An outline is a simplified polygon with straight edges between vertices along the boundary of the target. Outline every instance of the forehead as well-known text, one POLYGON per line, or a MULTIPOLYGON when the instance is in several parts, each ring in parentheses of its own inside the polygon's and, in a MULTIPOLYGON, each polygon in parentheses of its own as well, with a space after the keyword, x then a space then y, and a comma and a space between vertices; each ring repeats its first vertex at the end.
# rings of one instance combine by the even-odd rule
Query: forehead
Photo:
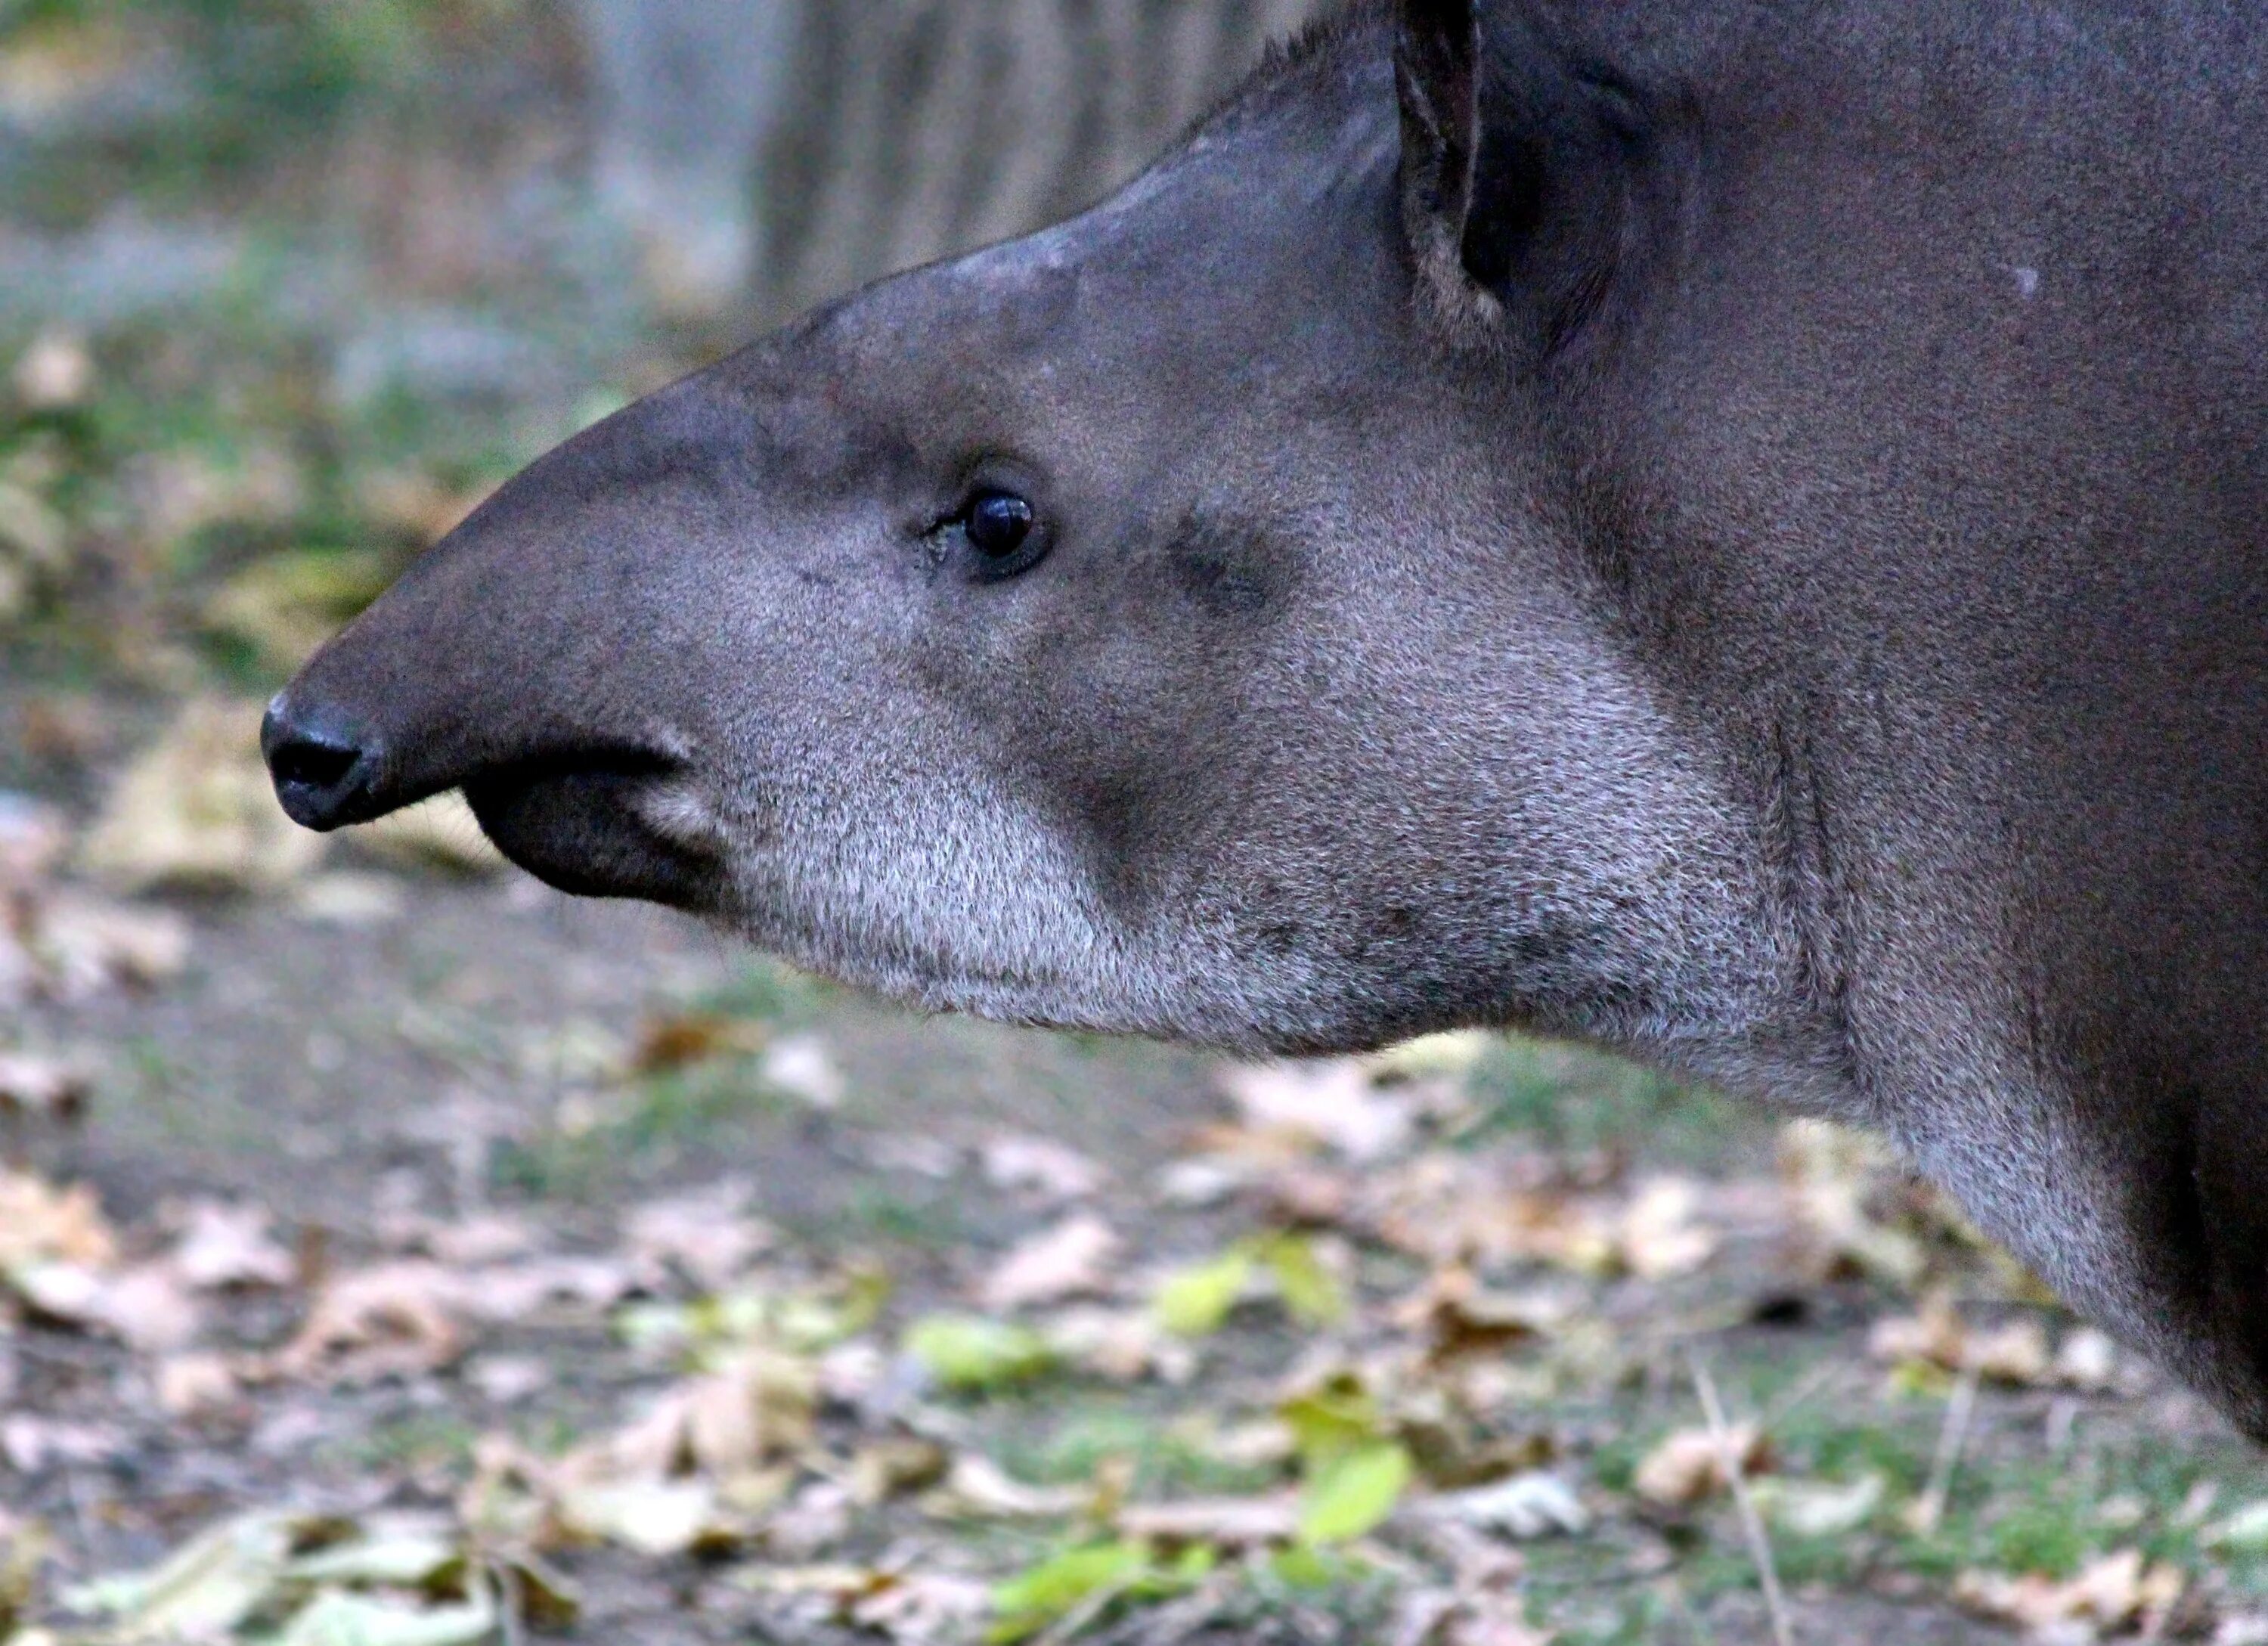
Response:
POLYGON ((1138 344, 1211 331, 1248 332, 1260 323, 1364 301, 1400 234, 1394 178, 1399 145, 1391 73, 1383 51, 1352 35, 1268 73, 1142 176, 1089 211, 1049 229, 882 284, 816 319, 810 333, 879 360, 968 343, 1010 354, 1056 347, 1069 335, 1086 351, 1106 351, 1113 336, 1138 344))

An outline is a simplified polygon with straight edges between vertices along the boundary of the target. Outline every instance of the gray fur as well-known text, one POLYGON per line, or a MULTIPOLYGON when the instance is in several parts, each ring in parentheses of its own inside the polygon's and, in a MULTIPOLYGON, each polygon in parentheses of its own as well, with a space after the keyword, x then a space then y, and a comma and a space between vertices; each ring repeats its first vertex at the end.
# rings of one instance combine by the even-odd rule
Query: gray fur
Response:
POLYGON ((1349 12, 1111 202, 1062 227, 876 286, 629 410, 534 466, 311 665, 271 722, 287 804, 329 825, 460 783, 505 851, 563 884, 698 907, 795 959, 938 1008, 1294 1052, 1358 1047, 1451 1024, 1507 1024, 1596 1041, 1784 1104, 1880 1124, 2066 1295, 2268 1433, 2268 1183, 2256 1095, 2268 1072, 2268 557, 2262 549, 2268 392, 2267 52, 2247 6, 2198 0, 1802 4, 1764 0, 1412 0, 1349 12), (1046 559, 990 583, 944 520, 980 477, 1026 491, 1055 535, 1046 559), (318 783, 287 751, 337 748, 359 763, 318 783))

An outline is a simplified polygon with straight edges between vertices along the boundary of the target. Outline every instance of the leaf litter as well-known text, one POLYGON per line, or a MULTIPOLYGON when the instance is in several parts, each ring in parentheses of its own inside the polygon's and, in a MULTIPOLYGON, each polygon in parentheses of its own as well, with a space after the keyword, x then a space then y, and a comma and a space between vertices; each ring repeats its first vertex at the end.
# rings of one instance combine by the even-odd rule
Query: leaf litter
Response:
MULTIPOLYGON (((1149 1612, 1192 1623, 1233 1614, 1237 1594, 1382 1572, 1401 1586, 1393 1638, 1419 1646, 1522 1646, 1553 1637, 1535 1619, 1530 1551, 1602 1542, 1645 1549, 1659 1525, 1730 1528, 1728 1458, 1775 1535, 1811 1542, 1871 1537, 1911 1488, 1879 1469, 1815 1475, 1766 1413, 1719 1430, 1673 1424, 1649 1438, 1619 1482, 1600 1473, 1596 1437, 1554 1413, 1561 1391, 1615 1387, 1697 1327, 1653 1325, 1713 1287, 1730 1249, 1783 1288, 1884 1288, 1867 1341, 1890 1399, 1927 1398, 1949 1377, 2098 1399, 2146 1386, 2106 1338, 2043 1314, 2029 1282, 1907 1183, 1874 1146, 1806 1125, 1784 1134, 1778 1177, 1729 1185, 1506 1142, 1469 1141, 1462 1083, 1487 1044, 1457 1038, 1381 1058, 1224 1071, 1231 1117, 1194 1134, 1182 1176, 1139 1191, 1050 1138, 998 1134, 973 1152, 977 1172, 1030 1219, 1024 1237, 964 1273, 959 1304, 918 1287, 902 1302, 872 1261, 813 1250, 763 1218, 747 1183, 725 1179, 651 1198, 623 1213, 611 1244, 569 1252, 538 1219, 507 1212, 394 1219, 363 1260, 313 1263, 256 1203, 195 1199, 122 1232, 87 1186, 0 1172, 0 1282, 22 1332, 92 1334, 133 1355, 151 1417, 18 1413, 0 1452, 25 1477, 107 1465, 153 1421, 229 1429, 398 1391, 431 1401, 476 1392, 492 1414, 454 1466, 392 1502, 210 1517, 144 1572, 57 1582, 44 1526, 13 1529, 7 1604, 56 1643, 218 1639, 301 1646, 501 1641, 572 1623, 581 1603, 569 1572, 597 1552, 686 1573, 717 1572, 775 1624, 849 1628, 905 1643, 1073 1639, 1149 1612), (1079 1391, 1126 1390, 1219 1416, 1197 1450, 1235 1489, 1160 1488, 1131 1456, 1102 1456, 1078 1480, 1030 1476, 985 1413, 1048 1407, 1079 1391), (636 1374, 608 1414, 541 1445, 498 1419, 556 1399, 561 1370, 520 1345, 528 1331, 598 1333, 636 1374), (1187 1202, 1198 1170, 1228 1235, 1206 1250, 1169 1249, 1187 1202), (968 1529, 1012 1527, 1028 1552, 1005 1565, 968 1529), (231 1322, 251 1307, 285 1314, 265 1342, 246 1341, 231 1322), (1290 1360, 1256 1377, 1241 1344, 1289 1342, 1290 1360)), ((1974 1567, 1951 1592, 1964 1608, 2036 1632, 2149 1633, 2197 1598, 2181 1569, 2126 1547, 2063 1573, 1974 1567)), ((735 1057, 823 1113, 841 1105, 844 1076, 823 1037, 757 1035, 730 1026, 659 1030, 594 1068, 615 1081, 735 1057)), ((0 1088, 36 1094, 59 1068, 24 1052, 0 1056, 0 1088)), ((2268 1547, 2242 1509, 2209 1529, 2214 1548, 2268 1547)), ((55 1117, 69 1104, 18 1096, 23 1111, 55 1117)))

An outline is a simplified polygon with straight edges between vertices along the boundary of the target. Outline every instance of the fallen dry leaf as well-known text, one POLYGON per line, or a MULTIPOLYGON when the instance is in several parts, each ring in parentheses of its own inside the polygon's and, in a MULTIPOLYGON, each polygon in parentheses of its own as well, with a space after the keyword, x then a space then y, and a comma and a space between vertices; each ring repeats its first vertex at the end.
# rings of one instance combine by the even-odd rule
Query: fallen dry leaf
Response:
POLYGON ((699 1473, 721 1480, 748 1473, 807 1443, 813 1435, 818 1394, 816 1369, 805 1358, 759 1348, 738 1352, 715 1369, 669 1389, 638 1421, 571 1455, 567 1470, 575 1479, 597 1482, 641 1479, 672 1479, 699 1473))
POLYGON ((10 380, 16 399, 26 410, 39 412, 68 410, 84 404, 92 394, 95 381, 94 364, 85 336, 73 329, 57 327, 42 330, 16 362, 10 380))
POLYGON ((1638 1280, 1660 1281, 1690 1273, 1705 1264, 1717 1249, 1716 1235, 1696 1221, 1701 1198, 1695 1185, 1683 1178, 1658 1177, 1644 1185, 1621 1219, 1617 1244, 1624 1266, 1638 1280))
POLYGON ((1169 1551, 1195 1545, 1240 1551, 1286 1546, 1298 1539, 1301 1506, 1296 1495, 1285 1494, 1262 1497, 1193 1499, 1172 1503, 1122 1505, 1112 1520, 1121 1536, 1155 1542, 1169 1551))
POLYGON ((153 1373, 153 1391, 159 1409, 169 1417, 179 1420, 193 1419, 225 1409, 235 1404, 240 1393, 240 1385, 227 1356, 206 1352, 188 1352, 168 1354, 159 1361, 153 1373))
POLYGON ((729 1286, 773 1242, 772 1230, 746 1211, 750 1192, 748 1185, 735 1181, 639 1207, 624 1220, 624 1232, 633 1255, 652 1263, 674 1265, 701 1287, 715 1292, 729 1286))
POLYGON ((188 1286, 207 1290, 246 1287, 283 1288, 293 1283, 298 1268, 294 1256, 270 1236, 269 1214, 259 1207, 207 1200, 192 1204, 182 1215, 182 1231, 169 1260, 176 1273, 188 1286))
POLYGON ((1094 1161, 1067 1146, 1045 1138, 1025 1135, 1002 1135, 985 1142, 980 1152, 980 1166, 986 1179, 992 1186, 1012 1192, 1026 1192, 1045 1199, 1059 1201, 1084 1199, 1098 1192, 1102 1179, 1101 1170, 1094 1161))
POLYGON ((1810 1538, 1843 1537, 1855 1532, 1868 1522, 1887 1496, 1887 1480, 1880 1473, 1868 1473, 1847 1483, 1795 1480, 1764 1480, 1756 1488, 1759 1507, 1773 1523, 1796 1536, 1810 1538))
POLYGON ((957 1454, 944 1480, 924 1499, 922 1506, 925 1513, 942 1518, 1057 1519, 1083 1512, 1092 1505, 1095 1495, 1093 1489, 1077 1487, 1037 1487, 1012 1480, 996 1464, 976 1453, 957 1454))
POLYGON ((55 1262, 100 1269, 116 1263, 117 1243, 92 1187, 84 1184, 58 1188, 33 1175, 0 1168, 0 1274, 35 1263, 55 1262))
POLYGON ((1590 1529, 1591 1517, 1572 1487, 1557 1475, 1538 1470, 1517 1474, 1488 1487, 1433 1497, 1425 1504, 1425 1512, 1501 1534, 1518 1541, 1557 1535, 1581 1536, 1590 1529))
POLYGON ((334 1277, 318 1291, 300 1330, 275 1359, 276 1369, 286 1377, 334 1384, 350 1385, 429 1373, 454 1362, 467 1347, 455 1314, 464 1307, 465 1285, 456 1273, 431 1262, 412 1259, 388 1263, 334 1277))
MULTIPOLYGON (((1905 1364, 1922 1363, 1949 1372, 1971 1372, 1988 1381, 2020 1387, 2039 1387, 2062 1381, 2058 1362, 2051 1353, 2044 1325, 2033 1317, 2018 1317, 1991 1327, 1972 1327, 1962 1318, 1947 1293, 1933 1291, 1915 1315, 1887 1318, 1877 1322, 1869 1334, 1869 1352, 1878 1359, 1905 1364)), ((2093 1343, 2081 1343, 2073 1364, 2073 1373, 2083 1377, 2099 1369, 2102 1350, 2093 1343)))
POLYGON ((2038 1574, 2014 1576, 1972 1570, 1959 1575, 1952 1591, 1956 1602, 1984 1616, 2040 1633, 2074 1621, 2106 1629, 2140 1628, 2146 1635, 2158 1634, 2157 1623, 2180 1599, 2187 1582, 2179 1569, 2165 1562, 2146 1562, 2139 1550, 2126 1549, 2099 1558, 2067 1581, 2059 1582, 2038 1574))
POLYGON ((1633 1480, 1634 1489, 1641 1498, 1663 1508, 1685 1509, 1727 1488, 1730 1483, 1725 1464, 1727 1454, 1735 1461, 1743 1478, 1763 1473, 1773 1465, 1769 1440, 1754 1425, 1734 1425, 1722 1439, 1709 1429, 1683 1429, 1666 1437, 1640 1462, 1633 1480))
POLYGON ((1256 1131, 1299 1139, 1335 1150, 1358 1163, 1376 1162, 1399 1150, 1408 1142, 1413 1129, 1410 1104, 1403 1095, 1377 1087, 1364 1059, 1351 1058, 1225 1066, 1218 1076, 1222 1089, 1240 1111, 1244 1125, 1256 1131))
POLYGON ((84 1067, 69 1060, 25 1052, 0 1052, 0 1112, 66 1121, 76 1118, 92 1090, 92 1078, 84 1067))
POLYGON ((295 826, 278 808, 258 748, 260 705, 208 697, 189 701, 158 740, 136 757, 114 780, 96 824, 81 845, 81 861, 90 872, 131 889, 177 883, 223 889, 277 889, 310 870, 324 853, 326 838, 295 826))
POLYGON ((767 1026, 748 1019, 714 1012, 676 1012, 649 1018, 642 1026, 630 1061, 633 1074, 652 1074, 687 1067, 720 1057, 753 1055, 762 1051, 770 1037, 767 1026))
POLYGON ((1048 1318, 1042 1329, 1049 1345, 1064 1361, 1111 1382, 1131 1383, 1151 1376, 1167 1384, 1185 1384, 1196 1373, 1200 1361, 1197 1348, 1187 1340, 1164 1329, 1152 1309, 1084 1306, 1064 1310, 1048 1318))
POLYGON ((1541 1340, 1565 1318, 1565 1306, 1549 1297, 1487 1290, 1468 1267, 1452 1266, 1437 1271, 1419 1291, 1396 1306, 1392 1318, 1400 1329, 1419 1334, 1427 1367, 1437 1369, 1472 1356, 1498 1357, 1510 1349, 1541 1340))
POLYGON ((1108 1289, 1108 1268, 1123 1244, 1107 1224, 1091 1214, 1079 1214, 1017 1245, 985 1280, 980 1290, 980 1303, 990 1311, 1004 1313, 1038 1304, 1054 1303, 1081 1295, 1094 1295, 1108 1289))
POLYGON ((822 1037, 806 1033, 787 1037, 773 1043, 767 1050, 761 1063, 761 1076, 768 1085, 799 1098, 816 1109, 831 1110, 839 1106, 845 1092, 844 1078, 822 1037))
POLYGON ((869 1443, 860 1448, 852 1458, 848 1484, 852 1498, 861 1505, 870 1507, 906 1494, 926 1490, 945 1480, 953 1458, 946 1447, 936 1440, 912 1435, 896 1435, 869 1443))
POLYGON ((0 1456, 16 1473, 29 1477, 43 1473, 51 1466, 83 1466, 102 1465, 126 1454, 130 1447, 126 1435, 114 1425, 51 1419, 27 1412, 16 1412, 0 1418, 0 1456))

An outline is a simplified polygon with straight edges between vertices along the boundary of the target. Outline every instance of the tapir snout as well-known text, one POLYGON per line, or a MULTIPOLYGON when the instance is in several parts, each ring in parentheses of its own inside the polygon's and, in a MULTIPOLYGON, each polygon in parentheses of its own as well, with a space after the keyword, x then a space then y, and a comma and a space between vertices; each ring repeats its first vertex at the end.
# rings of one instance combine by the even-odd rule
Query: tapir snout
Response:
MULTIPOLYGON (((704 602, 685 576, 703 531, 701 513, 723 506, 714 485, 671 488, 673 476, 740 474, 750 451, 747 418, 696 382, 637 404, 552 454, 483 506, 320 653, 268 707, 261 738, 282 805, 303 826, 325 830, 368 821, 446 790, 462 787, 486 830, 519 862, 566 889, 696 905, 713 890, 714 855, 672 786, 710 737, 697 685, 704 602), (669 492, 666 527, 654 520, 652 504, 669 492)), ((726 523, 716 514, 704 528, 714 536, 726 523)))

